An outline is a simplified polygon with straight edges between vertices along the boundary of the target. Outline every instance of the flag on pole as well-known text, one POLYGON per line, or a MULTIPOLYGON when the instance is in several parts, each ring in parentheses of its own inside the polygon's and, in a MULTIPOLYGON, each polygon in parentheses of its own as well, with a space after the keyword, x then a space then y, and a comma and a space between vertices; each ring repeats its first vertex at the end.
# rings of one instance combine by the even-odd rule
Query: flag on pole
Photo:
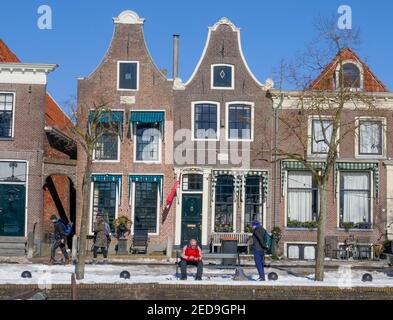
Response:
POLYGON ((175 182, 175 183, 166 201, 166 203, 165 207, 163 211, 162 218, 162 222, 164 223, 169 213, 169 211, 177 194, 177 189, 179 188, 180 184, 180 179, 175 182))

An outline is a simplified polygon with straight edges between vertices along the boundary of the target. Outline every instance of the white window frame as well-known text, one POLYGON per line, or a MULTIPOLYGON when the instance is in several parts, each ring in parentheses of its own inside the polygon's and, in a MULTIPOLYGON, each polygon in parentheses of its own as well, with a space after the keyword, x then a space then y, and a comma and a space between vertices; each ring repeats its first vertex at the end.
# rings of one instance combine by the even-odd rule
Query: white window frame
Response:
POLYGON ((0 94, 12 94, 13 96, 12 114, 12 124, 11 137, 5 138, 0 138, 0 141, 4 141, 13 140, 15 137, 15 124, 16 106, 16 92, 2 91, 0 91, 0 94))
POLYGON ((218 63, 220 64, 212 64, 211 67, 211 89, 214 90, 234 90, 235 86, 235 70, 234 65, 230 64, 218 63), (230 67, 231 69, 232 77, 231 82, 231 86, 229 87, 215 87, 214 84, 214 67, 218 67, 221 66, 230 67))
POLYGON ((215 101, 193 101, 191 104, 191 141, 219 141, 220 139, 220 103, 215 101), (196 138, 195 135, 195 106, 199 104, 212 104, 216 105, 217 111, 217 125, 216 132, 217 136, 215 139, 203 138, 196 138))
POLYGON ((134 163, 156 164, 161 164, 162 160, 162 138, 160 135, 159 143, 158 160, 138 160, 136 159, 137 145, 137 136, 136 131, 138 130, 133 130, 136 132, 133 132, 133 157, 134 163))
MULTIPOLYGON (((156 233, 148 233, 148 235, 153 236, 159 236, 160 232, 161 210, 160 211, 161 205, 160 206, 161 201, 161 198, 160 189, 161 188, 157 187, 157 216, 156 229, 156 233)), ((131 220, 134 221, 135 215, 135 197, 136 191, 135 182, 132 182, 132 192, 131 196, 132 200, 130 198, 131 204, 131 220)), ((162 173, 158 173, 156 174, 142 174, 145 176, 162 176, 162 188, 164 188, 164 183, 165 175, 162 173)), ((134 228, 135 224, 133 222, 131 229, 131 235, 134 235, 134 228)), ((138 175, 142 175, 139 173, 130 173, 129 176, 138 175)))
MULTIPOLYGON (((93 220, 94 191, 94 181, 91 181, 90 190, 91 190, 90 195, 90 199, 89 228, 89 235, 93 235, 94 234, 92 226, 93 226, 93 220)), ((115 219, 117 219, 119 210, 120 200, 119 188, 117 186, 116 188, 116 200, 115 219)), ((98 175, 109 175, 113 176, 117 175, 122 176, 122 174, 120 173, 92 173, 91 176, 98 175)), ((124 187, 121 184, 120 188, 124 187)))
MULTIPOLYGON (((246 183, 246 178, 251 176, 244 176, 244 186, 242 189, 242 199, 245 199, 242 203, 241 216, 241 233, 244 233, 245 223, 245 219, 246 203, 245 198, 246 200, 246 187, 245 189, 246 183)), ((262 218, 263 224, 263 226, 266 230, 267 226, 267 197, 264 197, 263 193, 263 204, 262 203, 263 209, 262 218)), ((263 192, 264 194, 263 184, 262 186, 262 194, 263 192)), ((268 171, 263 171, 261 172, 266 172, 268 175, 268 171)))
MULTIPOLYGON (((284 256, 289 259, 288 256, 288 247, 289 245, 308 246, 317 246, 317 243, 315 242, 310 242, 302 241, 304 242, 294 241, 286 241, 288 242, 284 242, 284 256)), ((315 261, 317 254, 316 250, 315 252, 315 259, 313 260, 308 260, 290 259, 295 261, 297 260, 300 261, 315 261)))
POLYGON ((358 88, 347 88, 354 92, 359 91, 363 91, 364 89, 364 73, 363 66, 357 61, 349 59, 343 61, 336 66, 335 75, 335 89, 337 90, 339 89, 340 79, 340 66, 344 67, 345 64, 352 64, 356 66, 359 70, 360 80, 360 87, 358 88))
MULTIPOLYGON (((14 159, 0 159, 0 162, 21 162, 26 163, 26 181, 24 182, 25 188, 25 224, 24 237, 27 237, 28 231, 28 206, 29 200, 28 202, 29 196, 29 164, 30 164, 28 160, 14 159)), ((0 183, 4 184, 8 184, 10 185, 15 184, 20 185, 20 183, 6 182, 0 182, 0 183)))
POLYGON ((140 70, 140 63, 139 61, 125 60, 120 60, 118 61, 117 62, 117 91, 134 92, 139 91, 140 70), (136 89, 128 89, 120 88, 120 78, 119 80, 120 72, 120 64, 122 64, 123 63, 136 63, 137 65, 137 74, 136 89))
MULTIPOLYGON (((312 231, 316 230, 316 228, 312 228, 312 229, 308 228, 298 227, 288 227, 288 180, 289 174, 291 171, 300 172, 302 171, 310 173, 310 171, 304 170, 286 170, 286 174, 285 183, 283 188, 284 206, 285 217, 284 222, 285 220, 285 226, 286 230, 292 231, 301 230, 312 230, 312 231)), ((319 216, 320 212, 319 213, 320 199, 320 191, 318 187, 317 194, 317 216, 319 216)), ((312 184, 314 178, 312 176, 312 184)))
MULTIPOLYGON (((210 188, 213 188, 212 197, 213 197, 213 201, 211 205, 212 216, 211 217, 211 233, 221 233, 215 231, 215 217, 216 211, 215 213, 216 199, 216 188, 211 185, 210 188)), ((238 199, 236 199, 235 192, 236 194, 235 186, 234 188, 233 195, 234 193, 233 202, 233 231, 227 233, 236 233, 237 227, 237 205, 238 199)), ((236 172, 232 171, 229 175, 232 175, 234 180, 236 179, 236 172)))
POLYGON ((362 116, 360 117, 356 117, 355 122, 356 127, 355 134, 355 157, 359 159, 385 159, 386 157, 386 125, 387 121, 385 117, 372 117, 362 116), (382 128, 381 127, 382 148, 382 152, 380 155, 370 154, 361 154, 359 153, 360 137, 360 122, 363 121, 370 121, 381 122, 382 128))
MULTIPOLYGON (((326 116, 322 115, 320 116, 309 116, 308 121, 308 140, 307 153, 309 158, 326 158, 328 154, 317 153, 313 153, 312 151, 313 141, 313 121, 315 120, 324 121, 329 120, 333 122, 334 122, 334 119, 330 116, 326 116)), ((337 137, 339 140, 340 136, 340 128, 338 128, 337 131, 337 137)), ((340 145, 337 146, 337 152, 339 158, 340 145)))
MULTIPOLYGON (((373 232, 375 228, 374 223, 374 200, 373 202, 374 196, 374 172, 370 170, 357 170, 354 172, 367 172, 369 173, 370 181, 370 223, 372 227, 371 229, 349 229, 349 231, 354 232, 373 232)), ((340 207, 341 203, 340 199, 341 187, 341 176, 342 172, 348 172, 348 170, 338 170, 337 174, 336 189, 336 198, 338 199, 336 208, 336 212, 337 224, 336 226, 339 231, 346 231, 345 229, 340 227, 340 207)))
POLYGON ((254 102, 238 101, 232 101, 226 103, 226 108, 225 110, 226 114, 225 118, 226 128, 225 127, 226 139, 228 141, 243 141, 250 142, 254 141, 254 116, 255 104, 254 102), (238 139, 230 138, 229 135, 229 129, 230 131, 229 124, 229 110, 231 105, 246 105, 250 107, 251 111, 251 120, 250 118, 251 123, 250 130, 251 130, 250 135, 250 139, 238 139))
MULTIPOLYGON (((121 155, 121 144, 122 142, 119 135, 118 136, 118 153, 117 151, 118 156, 116 160, 104 160, 96 159, 96 149, 94 146, 93 153, 93 163, 120 163, 121 155)), ((125 110, 123 109, 110 109, 109 112, 122 112, 123 114, 123 119, 126 119, 124 118, 125 110)), ((123 122, 122 126, 123 126, 122 130, 125 131, 124 129, 125 124, 123 122)), ((94 109, 91 109, 89 110, 94 112, 94 109)))

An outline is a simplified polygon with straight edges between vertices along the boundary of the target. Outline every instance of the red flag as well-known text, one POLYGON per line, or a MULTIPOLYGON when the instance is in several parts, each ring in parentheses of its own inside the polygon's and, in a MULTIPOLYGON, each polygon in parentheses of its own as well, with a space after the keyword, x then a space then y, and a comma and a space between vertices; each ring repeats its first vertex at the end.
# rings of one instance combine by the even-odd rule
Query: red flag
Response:
POLYGON ((162 218, 162 219, 164 223, 169 213, 169 211, 177 194, 177 188, 179 188, 180 184, 180 179, 176 181, 166 201, 165 209, 164 207, 162 218))

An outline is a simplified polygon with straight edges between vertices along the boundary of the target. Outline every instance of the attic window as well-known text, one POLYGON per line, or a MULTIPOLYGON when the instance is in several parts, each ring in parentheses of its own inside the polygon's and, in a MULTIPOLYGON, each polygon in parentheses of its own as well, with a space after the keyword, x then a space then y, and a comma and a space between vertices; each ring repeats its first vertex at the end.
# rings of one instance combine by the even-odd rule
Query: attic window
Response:
POLYGON ((354 63, 350 62, 346 62, 348 63, 344 63, 342 67, 342 71, 341 72, 338 68, 335 75, 335 80, 340 79, 338 84, 336 80, 336 86, 338 89, 341 85, 342 87, 356 90, 360 90, 363 88, 362 81, 362 74, 360 69, 359 66, 354 63))
POLYGON ((139 78, 138 80, 139 74, 138 76, 139 70, 139 63, 134 61, 119 61, 118 64, 118 90, 127 91, 133 91, 138 90, 139 78))
POLYGON ((234 89, 234 66, 232 65, 228 65, 222 64, 220 65, 212 65, 211 68, 211 79, 212 89, 234 89))

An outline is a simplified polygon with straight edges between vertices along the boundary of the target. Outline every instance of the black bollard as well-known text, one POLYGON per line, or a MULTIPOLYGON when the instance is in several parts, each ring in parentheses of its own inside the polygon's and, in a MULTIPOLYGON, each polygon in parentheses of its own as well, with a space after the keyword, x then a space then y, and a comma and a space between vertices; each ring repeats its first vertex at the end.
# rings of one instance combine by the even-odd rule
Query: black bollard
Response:
POLYGON ((130 279, 130 273, 127 271, 122 271, 120 274, 120 278, 126 279, 130 279))
POLYGON ((32 275, 30 271, 24 271, 23 273, 22 271, 21 277, 24 278, 32 278, 32 275))
POLYGON ((373 278, 371 274, 367 273, 366 273, 364 274, 363 274, 362 278, 362 282, 372 282, 373 280, 373 278))
POLYGON ((268 274, 268 279, 271 281, 277 281, 278 279, 278 277, 277 273, 273 272, 272 272, 268 274))

